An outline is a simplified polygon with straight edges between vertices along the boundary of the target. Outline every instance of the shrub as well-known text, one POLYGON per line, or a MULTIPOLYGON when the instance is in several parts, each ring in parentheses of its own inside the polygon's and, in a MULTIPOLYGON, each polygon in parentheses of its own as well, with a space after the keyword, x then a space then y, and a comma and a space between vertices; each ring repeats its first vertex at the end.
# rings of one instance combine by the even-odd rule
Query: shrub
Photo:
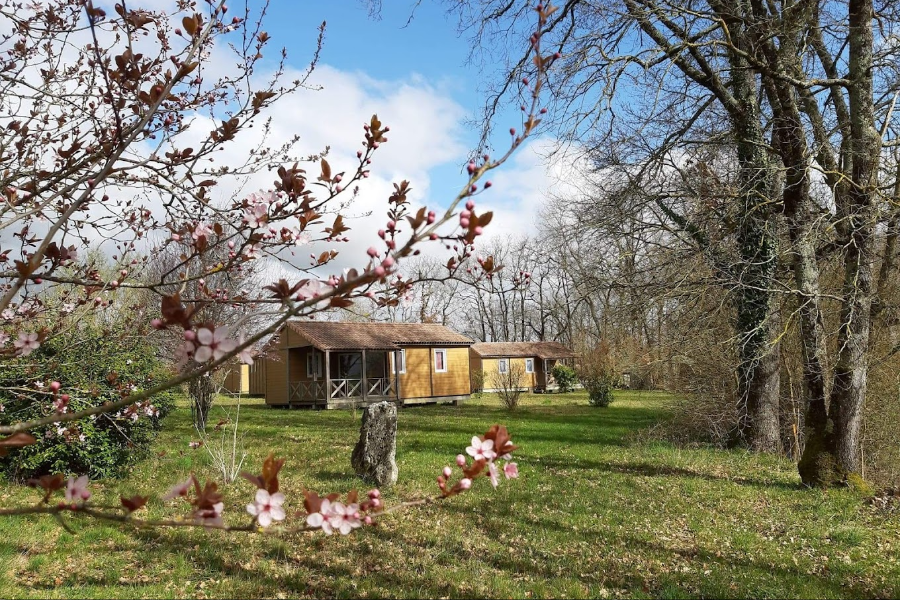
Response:
MULTIPOLYGON (((74 320, 66 334, 49 339, 30 355, 13 361, 0 374, 0 423, 6 424, 43 417, 55 411, 54 402, 69 398, 64 410, 80 410, 119 399, 124 392, 146 389, 171 377, 171 373, 156 356, 156 350, 147 344, 141 332, 129 332, 125 325, 115 326, 94 322, 78 322, 74 320), (26 387, 26 381, 33 381, 35 372, 40 374, 39 386, 26 387), (59 382, 62 386, 57 394, 50 389, 51 382, 59 382)), ((39 442, 11 452, 1 468, 8 478, 18 480, 53 473, 87 474, 93 479, 116 476, 128 465, 146 453, 158 430, 162 419, 174 408, 176 392, 170 391, 114 414, 107 413, 77 422, 54 423, 41 430, 31 430, 39 442)))
POLYGON ((583 356, 579 362, 579 367, 577 373, 579 381, 588 392, 589 402, 592 406, 607 407, 613 400, 613 390, 618 380, 613 358, 607 343, 601 342, 601 344, 583 356))
POLYGON ((574 369, 563 364, 557 364, 552 368, 551 373, 558 386, 560 392, 565 393, 573 391, 577 380, 577 375, 574 369))
POLYGON ((524 390, 522 383, 525 373, 524 365, 520 363, 509 361, 506 373, 497 372, 492 375, 491 379, 492 387, 496 389, 499 398, 508 409, 515 409, 518 405, 521 396, 524 390))
POLYGON ((478 369, 471 372, 471 387, 472 395, 479 399, 483 396, 485 379, 484 370, 478 369))

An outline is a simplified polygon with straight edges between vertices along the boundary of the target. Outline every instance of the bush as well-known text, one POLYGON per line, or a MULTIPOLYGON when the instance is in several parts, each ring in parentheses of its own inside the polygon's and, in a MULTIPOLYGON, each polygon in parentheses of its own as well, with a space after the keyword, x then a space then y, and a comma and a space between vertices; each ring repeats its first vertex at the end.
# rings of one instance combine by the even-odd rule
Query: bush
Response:
POLYGON ((524 390, 522 386, 522 381, 525 374, 525 369, 523 364, 516 362, 509 361, 506 373, 497 372, 493 374, 491 378, 492 387, 497 390, 498 397, 508 409, 515 409, 518 405, 521 396, 524 390))
POLYGON ((484 370, 478 369, 471 372, 471 388, 472 394, 475 398, 479 399, 483 396, 485 379, 484 370))
MULTIPOLYGON (((0 375, 0 423, 8 424, 47 416, 54 411, 53 401, 59 397, 49 391, 50 382, 57 381, 62 385, 59 393, 70 397, 66 410, 76 411, 119 399, 124 391, 140 391, 168 379, 172 374, 157 357, 155 349, 147 344, 141 332, 128 331, 126 326, 111 326, 107 324, 74 322, 65 334, 49 339, 30 355, 10 362, 0 375), (26 389, 24 381, 33 381, 35 372, 42 374, 42 387, 26 389)), ((93 479, 117 476, 130 464, 147 453, 164 417, 175 407, 175 392, 169 391, 114 414, 105 414, 75 422, 51 424, 43 430, 31 430, 39 442, 11 452, 0 467, 9 479, 20 480, 51 473, 87 474, 93 479)))
POLYGON ((577 373, 579 381, 589 394, 589 402, 592 406, 607 407, 613 400, 613 390, 618 382, 618 378, 612 355, 606 343, 601 343, 598 347, 583 356, 579 362, 579 367, 577 373))
POLYGON ((565 393, 573 391, 577 382, 577 375, 574 369, 563 364, 558 363, 552 368, 551 373, 558 386, 560 392, 565 393))

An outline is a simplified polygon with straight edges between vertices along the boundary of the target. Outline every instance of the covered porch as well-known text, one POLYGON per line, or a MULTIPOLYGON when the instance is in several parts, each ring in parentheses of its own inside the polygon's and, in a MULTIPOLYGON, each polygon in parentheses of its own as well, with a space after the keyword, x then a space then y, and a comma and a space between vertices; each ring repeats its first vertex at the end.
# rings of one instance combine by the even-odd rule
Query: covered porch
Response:
POLYGON ((389 401, 399 402, 400 394, 397 349, 372 349, 344 350, 320 349, 312 345, 288 348, 288 406, 297 407, 335 408, 353 406, 364 406, 374 402, 389 401))
POLYGON ((535 383, 535 392, 543 392, 558 389, 558 385, 552 374, 552 369, 558 364, 562 364, 570 367, 574 367, 574 357, 537 357, 537 365, 535 383))

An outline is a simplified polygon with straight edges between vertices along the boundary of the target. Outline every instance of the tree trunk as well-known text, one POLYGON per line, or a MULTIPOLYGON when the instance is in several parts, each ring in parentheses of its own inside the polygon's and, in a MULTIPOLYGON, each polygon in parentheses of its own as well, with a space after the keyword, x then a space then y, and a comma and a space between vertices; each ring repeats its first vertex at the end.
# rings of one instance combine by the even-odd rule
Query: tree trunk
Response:
POLYGON ((213 388, 211 376, 207 373, 190 380, 189 385, 189 394, 191 401, 191 410, 192 418, 195 428, 199 431, 205 431, 209 411, 212 405, 213 399, 213 388))
POLYGON ((877 192, 877 165, 881 144, 881 137, 876 129, 872 91, 873 41, 873 0, 850 0, 848 7, 849 19, 849 77, 852 82, 848 91, 850 113, 852 168, 851 185, 848 191, 850 226, 846 247, 843 292, 844 296, 838 342, 839 352, 835 369, 832 397, 832 409, 834 424, 833 451, 840 473, 846 477, 859 471, 859 430, 866 391, 871 310, 876 252, 874 199, 877 192))

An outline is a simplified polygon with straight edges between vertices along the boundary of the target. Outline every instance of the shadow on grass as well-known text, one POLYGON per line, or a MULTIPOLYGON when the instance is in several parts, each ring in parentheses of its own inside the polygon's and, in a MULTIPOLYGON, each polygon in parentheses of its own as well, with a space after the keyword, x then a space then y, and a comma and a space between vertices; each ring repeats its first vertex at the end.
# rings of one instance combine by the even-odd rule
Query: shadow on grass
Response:
POLYGON ((799 491, 807 489, 799 481, 795 483, 773 480, 758 479, 743 477, 728 477, 676 466, 643 462, 635 462, 617 463, 606 461, 596 461, 577 459, 562 460, 553 458, 541 457, 540 462, 541 466, 553 469, 579 469, 638 476, 655 477, 698 478, 708 481, 723 482, 764 489, 769 488, 776 488, 788 491, 799 491))

